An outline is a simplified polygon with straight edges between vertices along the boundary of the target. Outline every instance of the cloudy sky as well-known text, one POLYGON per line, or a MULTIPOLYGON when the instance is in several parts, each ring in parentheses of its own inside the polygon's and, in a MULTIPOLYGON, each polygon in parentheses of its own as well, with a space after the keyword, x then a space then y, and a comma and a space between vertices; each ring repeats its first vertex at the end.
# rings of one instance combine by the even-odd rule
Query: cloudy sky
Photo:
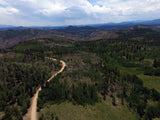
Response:
POLYGON ((29 26, 34 25, 39 26, 50 25, 55 26, 64 25, 68 25, 91 24, 99 23, 118 22, 127 21, 144 20, 159 19, 160 17, 160 0, 0 0, 0 24, 11 25, 18 25, 29 26))

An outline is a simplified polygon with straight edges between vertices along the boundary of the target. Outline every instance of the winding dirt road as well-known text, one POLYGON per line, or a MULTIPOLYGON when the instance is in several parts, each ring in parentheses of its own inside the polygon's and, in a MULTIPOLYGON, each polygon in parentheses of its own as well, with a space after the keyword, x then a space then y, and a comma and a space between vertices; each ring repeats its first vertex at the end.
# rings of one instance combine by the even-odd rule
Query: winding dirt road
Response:
MULTIPOLYGON (((28 110, 27 114, 26 114, 23 116, 23 120, 38 120, 37 115, 37 103, 38 95, 41 90, 41 88, 40 86, 32 98, 32 100, 30 108, 28 110)), ((60 62, 62 65, 61 69, 50 77, 47 81, 48 82, 49 82, 56 76, 60 73, 63 72, 64 68, 65 68, 66 64, 64 61, 60 60, 60 62)), ((58 60, 51 58, 47 58, 54 61, 56 61, 58 60)))

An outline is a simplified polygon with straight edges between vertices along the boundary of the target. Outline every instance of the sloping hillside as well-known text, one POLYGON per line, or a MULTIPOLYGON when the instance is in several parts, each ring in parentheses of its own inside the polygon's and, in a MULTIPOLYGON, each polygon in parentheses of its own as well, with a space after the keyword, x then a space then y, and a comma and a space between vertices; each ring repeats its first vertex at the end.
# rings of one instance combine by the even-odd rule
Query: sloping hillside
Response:
POLYGON ((26 41, 36 37, 40 37, 49 36, 55 33, 53 32, 55 31, 45 31, 33 29, 26 29, 24 30, 14 30, 0 31, 0 48, 4 48, 12 46, 19 43, 20 42, 26 41))

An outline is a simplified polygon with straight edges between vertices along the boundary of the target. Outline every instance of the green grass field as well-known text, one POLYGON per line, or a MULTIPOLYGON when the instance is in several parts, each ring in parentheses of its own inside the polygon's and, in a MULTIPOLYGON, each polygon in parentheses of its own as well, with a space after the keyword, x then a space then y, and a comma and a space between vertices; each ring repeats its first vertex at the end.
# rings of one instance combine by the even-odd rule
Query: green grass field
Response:
POLYGON ((46 104, 46 106, 40 111, 39 115, 45 114, 44 115, 46 116, 44 117, 49 119, 50 115, 53 113, 54 116, 58 116, 59 120, 138 120, 138 115, 135 113, 129 110, 127 106, 117 105, 118 106, 113 106, 111 100, 111 98, 107 97, 106 101, 99 102, 92 106, 92 105, 85 106, 85 107, 78 105, 73 105, 73 104, 69 102, 65 102, 57 105, 57 104, 52 105, 46 104))
POLYGON ((152 119, 155 120, 160 120, 160 118, 154 118, 156 119, 152 119))
POLYGON ((139 73, 138 77, 143 80, 144 86, 145 86, 151 89, 151 88, 155 88, 159 93, 160 91, 160 77, 155 76, 151 76, 140 74, 139 73))
POLYGON ((121 67, 120 70, 121 72, 127 74, 125 73, 129 74, 133 74, 138 75, 136 76, 143 80, 143 82, 144 86, 151 89, 154 88, 159 92, 160 92, 160 77, 158 76, 151 76, 145 75, 144 76, 143 71, 142 72, 139 68, 135 67, 131 68, 121 67))

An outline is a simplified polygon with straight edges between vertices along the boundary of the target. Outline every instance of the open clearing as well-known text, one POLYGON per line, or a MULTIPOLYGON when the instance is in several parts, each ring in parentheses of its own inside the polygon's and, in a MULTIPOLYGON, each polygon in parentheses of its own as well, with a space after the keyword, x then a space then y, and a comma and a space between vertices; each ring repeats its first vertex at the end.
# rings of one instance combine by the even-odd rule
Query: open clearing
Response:
POLYGON ((106 100, 95 104, 96 105, 89 105, 84 107, 80 105, 73 105, 73 104, 69 102, 65 102, 60 104, 56 104, 52 105, 46 104, 44 108, 40 111, 39 115, 40 115, 44 114, 45 118, 50 118, 50 115, 58 116, 59 120, 136 120, 138 119, 138 115, 135 113, 131 111, 126 107, 128 106, 123 106, 119 104, 119 105, 114 107, 112 104, 111 99, 112 98, 107 97, 106 100))

